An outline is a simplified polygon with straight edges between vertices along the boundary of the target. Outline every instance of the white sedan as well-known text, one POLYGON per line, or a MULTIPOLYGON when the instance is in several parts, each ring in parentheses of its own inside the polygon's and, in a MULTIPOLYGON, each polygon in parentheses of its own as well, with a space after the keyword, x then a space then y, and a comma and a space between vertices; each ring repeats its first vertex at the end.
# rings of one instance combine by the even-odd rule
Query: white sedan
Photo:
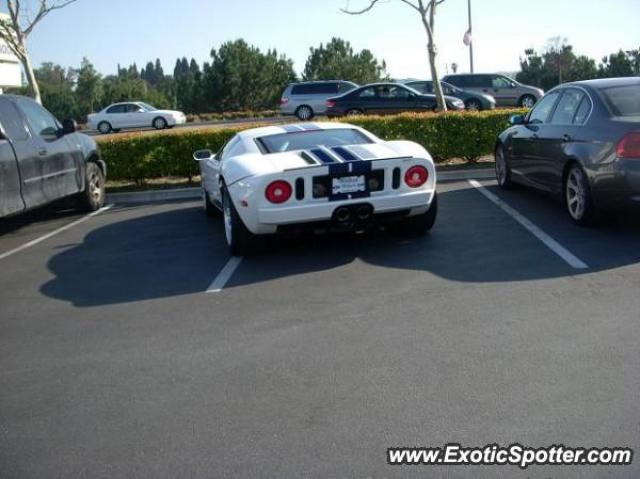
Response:
POLYGON ((97 130, 103 134, 107 134, 113 131, 117 132, 122 129, 131 128, 147 128, 151 127, 159 130, 186 123, 186 117, 183 112, 170 110, 161 110, 143 102, 124 102, 110 105, 98 113, 88 115, 88 128, 97 130))
POLYGON ((382 223, 397 222, 423 234, 434 226, 437 214, 436 173, 432 157, 421 145, 410 141, 384 141, 364 129, 344 123, 302 123, 290 125, 262 127, 239 132, 216 154, 209 150, 197 150, 193 156, 199 163, 202 179, 204 208, 209 215, 223 214, 226 240, 232 255, 252 254, 262 245, 261 236, 301 230, 343 230, 360 231, 382 223))

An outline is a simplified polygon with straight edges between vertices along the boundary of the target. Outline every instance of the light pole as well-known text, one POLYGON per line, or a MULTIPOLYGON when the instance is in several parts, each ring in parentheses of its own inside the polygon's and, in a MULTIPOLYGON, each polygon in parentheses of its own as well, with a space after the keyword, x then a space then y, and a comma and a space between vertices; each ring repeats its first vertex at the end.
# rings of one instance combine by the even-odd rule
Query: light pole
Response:
POLYGON ((473 50, 473 43, 472 28, 471 5, 471 0, 468 0, 468 22, 469 44, 470 67, 470 73, 474 73, 473 50))

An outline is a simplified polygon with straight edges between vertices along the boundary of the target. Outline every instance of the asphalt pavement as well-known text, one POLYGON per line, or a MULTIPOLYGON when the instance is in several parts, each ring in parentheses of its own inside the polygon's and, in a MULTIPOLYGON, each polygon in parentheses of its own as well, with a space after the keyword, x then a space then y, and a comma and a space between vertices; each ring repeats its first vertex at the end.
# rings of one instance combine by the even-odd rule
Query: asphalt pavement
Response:
POLYGON ((520 443, 524 445, 624 446, 639 450, 640 338, 640 219, 633 213, 612 216, 596 230, 574 226, 555 200, 523 188, 503 193, 489 180, 476 187, 465 181, 440 184, 438 221, 429 236, 417 237, 382 231, 364 235, 306 236, 274 240, 267 255, 240 259, 217 292, 207 292, 229 264, 221 221, 206 217, 197 201, 114 207, 88 219, 71 212, 49 210, 15 218, 0 226, 0 335, 0 478, 180 478, 398 478, 640 478, 638 460, 627 466, 532 466, 524 471, 514 466, 389 466, 386 461, 387 447, 438 446, 455 442, 468 446, 520 443), (556 242, 547 244, 481 192, 490 192, 556 242), (576 269, 559 252, 558 245, 587 266, 576 269), (25 249, 16 249, 45 235, 53 235, 25 249))

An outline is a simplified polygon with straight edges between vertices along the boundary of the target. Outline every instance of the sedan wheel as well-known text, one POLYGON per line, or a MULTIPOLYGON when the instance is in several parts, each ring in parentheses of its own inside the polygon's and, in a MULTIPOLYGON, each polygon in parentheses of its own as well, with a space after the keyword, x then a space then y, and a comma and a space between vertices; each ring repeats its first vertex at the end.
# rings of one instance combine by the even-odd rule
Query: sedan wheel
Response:
POLYGON ((111 132, 113 130, 112 129, 111 125, 107 122, 100 122, 98 126, 98 131, 102 134, 107 134, 111 132))
POLYGON ((568 211, 572 219, 577 223, 581 225, 585 225, 590 223, 594 215, 594 211, 591 194, 587 178, 584 172, 578 164, 572 166, 567 176, 565 183, 565 200, 568 211))
POLYGON ((496 179, 499 186, 503 189, 510 189, 513 185, 511 178, 511 171, 509 166, 505 157, 504 151, 502 146, 497 146, 495 153, 495 165, 496 179))
POLYGON ((472 111, 476 111, 481 110, 481 106, 480 102, 476 99, 468 99, 466 103, 466 109, 472 111))
POLYGON ((535 105, 536 101, 535 97, 534 97, 530 95, 526 95, 521 99, 520 104, 520 106, 524 108, 530 109, 535 105))
POLYGON ((308 106, 304 105, 298 108, 296 112, 296 116, 302 121, 308 121, 313 118, 314 114, 313 110, 308 106))
POLYGON ((158 130, 165 129, 167 126, 167 121, 163 118, 159 117, 159 118, 154 119, 152 126, 156 129, 158 130))

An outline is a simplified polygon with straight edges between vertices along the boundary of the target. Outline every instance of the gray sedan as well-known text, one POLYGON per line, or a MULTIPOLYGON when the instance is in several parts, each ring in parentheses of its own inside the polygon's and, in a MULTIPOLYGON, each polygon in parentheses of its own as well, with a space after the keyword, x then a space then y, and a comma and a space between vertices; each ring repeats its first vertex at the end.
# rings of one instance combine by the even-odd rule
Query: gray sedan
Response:
POLYGON ((592 223, 599 211, 626 205, 640 205, 640 77, 590 80, 564 84, 548 92, 526 116, 516 115, 511 118, 511 126, 499 136, 495 149, 497 182, 505 190, 518 183, 561 195, 572 220, 581 225, 592 223))

